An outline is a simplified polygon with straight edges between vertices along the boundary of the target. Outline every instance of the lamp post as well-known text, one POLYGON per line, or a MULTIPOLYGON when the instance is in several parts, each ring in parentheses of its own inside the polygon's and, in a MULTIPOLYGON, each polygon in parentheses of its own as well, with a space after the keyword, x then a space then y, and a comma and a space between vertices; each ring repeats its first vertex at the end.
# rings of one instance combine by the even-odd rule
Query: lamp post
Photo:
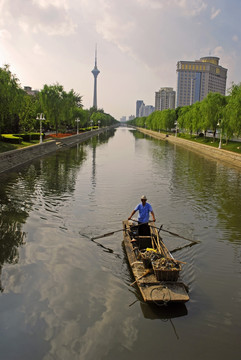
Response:
POLYGON ((99 119, 98 121, 98 128, 100 128, 100 125, 101 121, 99 119))
POLYGON ((92 118, 90 121, 91 131, 92 131, 93 122, 92 118))
POLYGON ((175 130, 175 136, 177 136, 178 127, 178 123, 177 120, 174 124, 176 129, 175 130))
POLYGON ((221 123, 221 119, 219 119, 217 125, 218 126, 220 126, 220 134, 219 147, 217 148, 221 149, 222 147, 222 130, 221 123))
POLYGON ((79 134, 79 125, 80 119, 78 118, 75 120, 77 124, 77 134, 79 134))
POLYGON ((45 118, 43 113, 38 113, 36 119, 37 120, 41 121, 40 122, 40 145, 42 142, 42 121, 45 121, 45 118))

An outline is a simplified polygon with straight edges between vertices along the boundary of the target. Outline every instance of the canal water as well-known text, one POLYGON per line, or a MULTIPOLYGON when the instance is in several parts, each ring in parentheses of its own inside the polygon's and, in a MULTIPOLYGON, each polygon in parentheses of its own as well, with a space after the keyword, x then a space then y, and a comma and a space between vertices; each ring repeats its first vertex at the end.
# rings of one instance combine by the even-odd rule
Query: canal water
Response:
POLYGON ((153 139, 132 129, 121 127, 107 132, 82 143, 47 156, 15 171, 0 175, 0 281, 0 358, 4 360, 79 360, 177 359, 214 360, 239 359, 241 351, 240 339, 241 327, 241 172, 220 162, 214 161, 175 145, 153 139), (164 242, 178 260, 183 261, 182 280, 188 285, 190 301, 184 305, 166 306, 151 306, 144 304, 137 289, 129 284, 133 282, 123 248, 122 239, 122 221, 127 218, 144 193, 153 207, 158 226, 193 240, 200 240, 199 244, 191 246, 190 242, 161 232, 164 242), (92 242, 90 238, 116 230, 113 235, 92 242))

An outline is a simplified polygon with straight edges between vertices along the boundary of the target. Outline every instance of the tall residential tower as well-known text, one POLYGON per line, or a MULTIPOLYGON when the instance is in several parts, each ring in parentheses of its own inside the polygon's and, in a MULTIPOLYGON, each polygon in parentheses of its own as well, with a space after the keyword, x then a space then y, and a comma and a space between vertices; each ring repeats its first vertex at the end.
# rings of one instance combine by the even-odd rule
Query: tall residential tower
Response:
POLYGON ((227 70, 219 65, 219 58, 217 57, 207 56, 209 57, 203 57, 199 60, 193 61, 179 61, 177 64, 177 97, 176 106, 183 106, 190 105, 198 101, 202 101, 208 94, 210 92, 217 92, 225 96, 226 90, 227 70))
POLYGON ((175 109, 175 96, 176 94, 172 87, 164 87, 159 89, 159 91, 155 93, 155 111, 159 110, 161 111, 167 109, 175 109))
POLYGON ((93 108, 94 106, 97 110, 97 77, 100 72, 97 67, 97 49, 96 47, 95 54, 95 65, 93 71, 92 69, 92 73, 94 77, 94 89, 93 104, 93 108))

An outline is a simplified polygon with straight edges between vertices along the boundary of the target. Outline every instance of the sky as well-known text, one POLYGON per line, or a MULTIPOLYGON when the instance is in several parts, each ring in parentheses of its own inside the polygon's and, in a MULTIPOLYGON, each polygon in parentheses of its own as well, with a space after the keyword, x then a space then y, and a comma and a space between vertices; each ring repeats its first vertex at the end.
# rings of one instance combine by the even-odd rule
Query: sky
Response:
POLYGON ((233 83, 237 84, 241 82, 241 0, 235 0, 0 0, 0 67, 9 63, 11 72, 17 76, 22 87, 29 86, 40 91, 45 84, 50 85, 58 83, 68 92, 72 89, 82 97, 83 107, 87 109, 93 105, 94 78, 91 72, 94 67, 96 45, 97 47, 97 65, 100 73, 97 79, 97 105, 118 120, 123 116, 135 115, 137 100, 143 100, 146 105, 155 105, 155 92, 162 87, 173 87, 176 91, 176 63, 181 60, 194 61, 206 56, 219 56, 220 65, 228 69, 227 90, 233 83))

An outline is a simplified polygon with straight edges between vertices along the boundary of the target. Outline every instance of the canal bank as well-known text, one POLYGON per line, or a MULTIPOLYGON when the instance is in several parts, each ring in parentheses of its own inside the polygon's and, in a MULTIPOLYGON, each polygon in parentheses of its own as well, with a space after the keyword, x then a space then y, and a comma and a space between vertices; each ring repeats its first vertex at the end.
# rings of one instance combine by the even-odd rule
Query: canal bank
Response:
POLYGON ((67 146, 71 146, 75 144, 80 143, 87 140, 92 137, 107 131, 118 126, 119 125, 113 125, 107 128, 102 128, 78 134, 55 140, 51 140, 40 144, 36 144, 25 148, 14 150, 6 152, 0 154, 0 173, 10 170, 27 163, 40 157, 51 153, 59 150, 67 146))
POLYGON ((186 148, 187 149, 191 150, 208 157, 220 161, 222 161, 232 166, 237 167, 241 169, 241 155, 227 150, 219 149, 203 144, 197 143, 171 135, 166 136, 165 134, 150 130, 141 128, 137 128, 137 130, 159 140, 167 141, 186 148))

